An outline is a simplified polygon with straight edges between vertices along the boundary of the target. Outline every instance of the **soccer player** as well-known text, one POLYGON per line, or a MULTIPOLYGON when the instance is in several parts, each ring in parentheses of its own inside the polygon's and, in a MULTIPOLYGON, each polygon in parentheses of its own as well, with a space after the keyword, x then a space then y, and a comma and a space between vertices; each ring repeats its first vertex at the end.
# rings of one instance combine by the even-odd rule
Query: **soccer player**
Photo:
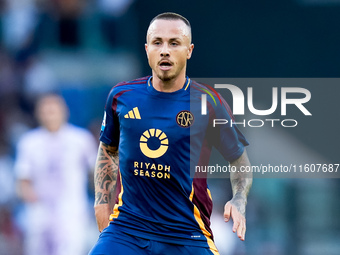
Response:
MULTIPOLYGON (((95 175, 95 213, 100 233, 98 241, 90 252, 91 255, 127 254, 131 255, 156 254, 218 254, 210 227, 210 217, 212 209, 212 202, 205 173, 190 173, 195 166, 208 164, 212 146, 216 147, 230 164, 238 168, 250 164, 244 147, 249 144, 236 126, 230 127, 226 125, 214 128, 211 121, 215 118, 232 119, 230 109, 222 99, 217 105, 208 97, 208 114, 202 115, 200 111, 202 93, 210 92, 208 88, 191 80, 186 75, 186 65, 192 54, 194 46, 191 42, 191 27, 187 19, 175 13, 163 13, 152 19, 147 32, 147 41, 145 48, 153 75, 131 81, 120 83, 113 87, 108 97, 102 126, 95 175), (114 209, 111 208, 114 191, 116 195, 114 209)), ((246 226, 245 209, 248 194, 252 181, 251 176, 246 176, 236 171, 230 175, 233 193, 233 199, 226 203, 224 214, 225 221, 232 219, 234 223, 233 230, 241 240, 245 239, 246 226)))
POLYGON ((25 206, 24 215, 25 221, 23 225, 24 237, 24 255, 31 255, 43 254, 48 255, 81 255, 86 252, 88 223, 90 223, 90 216, 88 212, 88 199, 87 192, 88 176, 92 172, 96 157, 97 144, 91 133, 85 129, 73 125, 67 122, 68 114, 68 108, 63 98, 56 94, 46 94, 39 98, 36 105, 36 115, 40 126, 25 133, 18 143, 15 169, 18 180, 19 194, 25 206))

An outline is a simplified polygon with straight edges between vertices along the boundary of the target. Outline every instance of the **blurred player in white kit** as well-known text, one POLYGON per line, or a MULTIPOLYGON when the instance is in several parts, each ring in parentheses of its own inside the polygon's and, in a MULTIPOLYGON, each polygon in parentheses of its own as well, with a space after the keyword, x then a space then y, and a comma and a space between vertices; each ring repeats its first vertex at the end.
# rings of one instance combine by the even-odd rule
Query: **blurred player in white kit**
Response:
POLYGON ((18 179, 19 195, 25 204, 24 224, 23 228, 24 234, 24 255, 84 255, 87 247, 85 243, 89 217, 87 187, 89 173, 94 169, 97 150, 97 144, 91 134, 86 130, 67 123, 68 109, 65 102, 61 96, 54 94, 43 95, 37 102, 36 109, 36 116, 41 126, 26 133, 20 140, 17 147, 17 155, 15 170, 18 179))

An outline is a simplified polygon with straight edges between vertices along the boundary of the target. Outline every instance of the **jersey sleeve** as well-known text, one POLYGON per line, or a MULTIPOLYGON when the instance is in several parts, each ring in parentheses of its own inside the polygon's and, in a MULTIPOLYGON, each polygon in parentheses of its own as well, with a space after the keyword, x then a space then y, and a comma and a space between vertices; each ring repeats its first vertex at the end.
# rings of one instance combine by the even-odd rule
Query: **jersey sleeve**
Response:
POLYGON ((115 96, 115 89, 113 88, 109 94, 108 98, 107 99, 105 107, 103 120, 101 128, 100 137, 100 141, 111 146, 115 146, 118 147, 120 134, 119 119, 116 111, 117 103, 117 99, 115 96))
POLYGON ((217 105, 214 111, 215 117, 217 119, 223 120, 223 124, 216 124, 210 131, 212 137, 213 145, 221 154, 227 161, 231 162, 235 160, 241 156, 244 151, 245 147, 249 145, 249 143, 245 137, 239 129, 235 123, 234 117, 229 106, 225 100, 221 97, 222 104, 217 104, 217 105))

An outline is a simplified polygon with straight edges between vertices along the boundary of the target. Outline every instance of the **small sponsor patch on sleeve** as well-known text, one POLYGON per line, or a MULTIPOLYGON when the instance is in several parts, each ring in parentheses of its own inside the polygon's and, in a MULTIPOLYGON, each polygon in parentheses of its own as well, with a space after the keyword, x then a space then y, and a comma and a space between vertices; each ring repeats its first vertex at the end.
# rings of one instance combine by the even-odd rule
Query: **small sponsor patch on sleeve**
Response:
POLYGON ((104 115, 101 128, 101 131, 104 131, 106 124, 106 112, 104 112, 104 115))

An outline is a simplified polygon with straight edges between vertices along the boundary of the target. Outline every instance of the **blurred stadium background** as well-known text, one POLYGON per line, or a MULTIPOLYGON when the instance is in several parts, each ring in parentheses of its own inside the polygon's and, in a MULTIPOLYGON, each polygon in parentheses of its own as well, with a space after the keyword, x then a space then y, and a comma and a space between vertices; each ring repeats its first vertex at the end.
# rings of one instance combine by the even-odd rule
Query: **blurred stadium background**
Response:
MULTIPOLYGON (((15 147, 19 137, 37 124, 32 113, 35 98, 42 93, 59 90, 65 98, 70 108, 70 122, 89 129, 98 138, 105 99, 111 87, 117 82, 151 74, 144 51, 145 36, 148 23, 157 14, 166 11, 178 12, 188 18, 192 24, 195 49, 188 66, 188 76, 193 77, 307 77, 324 78, 340 76, 340 0, 312 0, 204 1, 93 0, 0 0, 0 216, 0 255, 22 255, 22 245, 21 220, 19 216, 20 202, 16 196, 15 179, 12 168, 15 157, 15 147)), ((332 255, 340 254, 340 224, 339 179, 284 179, 255 179, 249 199, 247 215, 248 221, 246 242, 242 243, 231 232, 231 225, 222 223, 223 204, 231 197, 229 179, 209 179, 215 203, 213 221, 217 245, 222 255, 231 254, 311 255, 318 254, 332 255)), ((289 133, 280 129, 244 130, 253 146, 249 148, 250 161, 255 164, 269 158, 285 157, 287 163, 296 155, 311 163, 326 162, 339 163, 339 105, 336 95, 340 95, 340 88, 333 87, 331 91, 321 86, 315 89, 318 94, 330 95, 328 107, 334 107, 332 115, 316 101, 311 100, 310 106, 319 110, 321 118, 313 120, 325 124, 327 132, 314 127, 290 129, 289 133)), ((88 227, 89 248, 93 245, 98 235, 93 217, 93 226, 88 227)), ((93 190, 89 184, 89 210, 92 210, 93 190)))

